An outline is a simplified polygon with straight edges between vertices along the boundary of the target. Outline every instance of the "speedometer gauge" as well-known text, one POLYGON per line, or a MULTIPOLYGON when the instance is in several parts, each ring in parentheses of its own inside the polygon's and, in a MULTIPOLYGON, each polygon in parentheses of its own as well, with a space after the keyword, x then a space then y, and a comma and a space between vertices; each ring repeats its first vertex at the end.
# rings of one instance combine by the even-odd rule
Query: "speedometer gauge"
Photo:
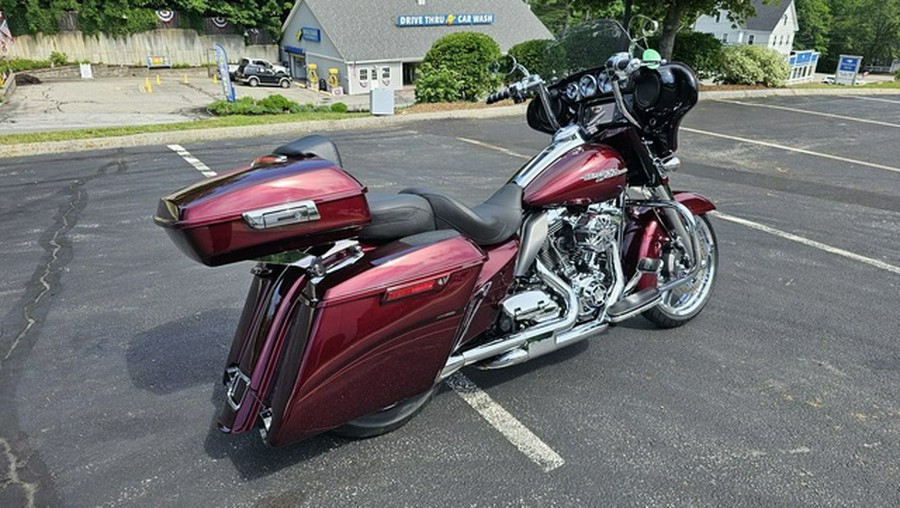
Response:
POLYGON ((565 92, 566 97, 571 101, 577 101, 579 97, 579 85, 573 82, 567 85, 565 92))
POLYGON ((598 83, 596 79, 593 75, 587 74, 580 79, 579 84, 579 88, 582 96, 586 98, 591 97, 597 94, 598 88, 598 83))

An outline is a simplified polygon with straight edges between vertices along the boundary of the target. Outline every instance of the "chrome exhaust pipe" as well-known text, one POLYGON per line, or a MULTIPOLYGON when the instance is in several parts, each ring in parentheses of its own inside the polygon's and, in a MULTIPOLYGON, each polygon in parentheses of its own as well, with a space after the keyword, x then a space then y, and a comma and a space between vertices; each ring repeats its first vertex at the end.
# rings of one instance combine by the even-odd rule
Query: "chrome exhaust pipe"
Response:
POLYGON ((517 349, 529 342, 542 336, 547 336, 545 340, 536 342, 534 346, 543 342, 553 342, 549 336, 571 329, 576 322, 579 308, 577 295, 573 289, 561 279, 544 266, 540 260, 536 258, 535 262, 538 273, 547 284, 560 294, 565 296, 567 303, 566 314, 562 317, 522 331, 463 352, 451 355, 448 359, 438 378, 439 381, 445 379, 462 368, 517 349))
POLYGON ((555 336, 552 340, 548 339, 530 344, 526 347, 519 347, 508 352, 491 361, 476 365, 476 368, 484 370, 495 370, 526 362, 558 350, 590 337, 607 329, 609 323, 596 321, 587 323, 555 336))

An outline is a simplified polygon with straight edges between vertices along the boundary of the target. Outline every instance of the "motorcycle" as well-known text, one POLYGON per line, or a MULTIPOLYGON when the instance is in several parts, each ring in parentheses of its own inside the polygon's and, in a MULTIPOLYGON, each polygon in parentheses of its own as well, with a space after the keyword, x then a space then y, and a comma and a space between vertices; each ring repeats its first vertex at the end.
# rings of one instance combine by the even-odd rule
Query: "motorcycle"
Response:
POLYGON ((217 427, 227 433, 238 434, 258 428, 266 444, 276 447, 328 431, 359 438, 386 433, 408 422, 430 399, 441 382, 464 367, 498 369, 520 364, 599 334, 611 326, 641 314, 662 328, 679 327, 694 318, 708 302, 716 275, 718 243, 706 214, 716 207, 703 195, 669 190, 669 175, 681 165, 676 153, 680 121, 698 100, 698 83, 689 66, 662 61, 653 50, 634 57, 638 45, 618 22, 603 20, 576 27, 548 49, 548 72, 566 72, 563 78, 548 82, 512 60, 509 66, 524 76, 488 98, 487 103, 509 98, 519 103, 532 97, 525 116, 530 127, 552 135, 552 141, 485 202, 473 208, 432 189, 407 189, 395 195, 368 194, 365 186, 343 169, 337 147, 324 136, 309 136, 279 148, 236 171, 203 181, 161 199, 155 220, 186 255, 209 266, 255 259, 250 287, 223 374, 226 396, 217 427))

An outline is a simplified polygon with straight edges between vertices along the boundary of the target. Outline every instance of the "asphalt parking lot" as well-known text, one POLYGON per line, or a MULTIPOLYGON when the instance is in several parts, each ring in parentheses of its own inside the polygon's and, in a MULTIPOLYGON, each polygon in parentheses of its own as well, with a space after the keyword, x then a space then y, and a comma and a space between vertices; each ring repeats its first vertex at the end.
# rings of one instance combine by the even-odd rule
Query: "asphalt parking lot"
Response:
MULTIPOLYGON (((900 95, 872 97, 797 97, 702 102, 686 119, 681 137, 682 171, 673 176, 673 187, 704 193, 718 204, 720 215, 712 219, 720 244, 719 278, 711 302, 699 317, 679 330, 658 330, 639 317, 567 350, 501 372, 464 371, 466 376, 565 461, 549 472, 528 458, 450 389, 443 389, 415 420, 391 434, 361 442, 325 435, 282 449, 266 449, 255 433, 236 437, 220 434, 212 424, 225 395, 219 379, 249 280, 249 262, 210 270, 182 256, 150 220, 159 197, 204 177, 169 147, 159 146, 0 160, 0 194, 3 276, 0 280, 0 403, 0 506, 42 505, 237 506, 481 506, 732 505, 897 506, 900 502, 900 289, 900 95)), ((547 136, 529 131, 522 118, 414 123, 374 130, 333 133, 347 169, 375 191, 428 184, 473 204, 491 195, 527 157, 546 145, 547 136)), ((213 171, 225 171, 289 140, 260 138, 183 146, 213 171)))

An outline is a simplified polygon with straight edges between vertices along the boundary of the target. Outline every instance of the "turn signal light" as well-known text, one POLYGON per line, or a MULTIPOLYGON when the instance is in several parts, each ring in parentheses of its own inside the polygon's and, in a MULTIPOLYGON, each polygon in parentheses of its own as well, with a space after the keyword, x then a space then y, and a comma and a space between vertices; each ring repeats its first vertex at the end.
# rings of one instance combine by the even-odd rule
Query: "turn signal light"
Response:
POLYGON ((445 286, 448 279, 447 275, 439 278, 429 280, 422 282, 417 282, 410 284, 389 288, 386 292, 383 299, 385 302, 394 301, 416 295, 439 290, 445 286))

